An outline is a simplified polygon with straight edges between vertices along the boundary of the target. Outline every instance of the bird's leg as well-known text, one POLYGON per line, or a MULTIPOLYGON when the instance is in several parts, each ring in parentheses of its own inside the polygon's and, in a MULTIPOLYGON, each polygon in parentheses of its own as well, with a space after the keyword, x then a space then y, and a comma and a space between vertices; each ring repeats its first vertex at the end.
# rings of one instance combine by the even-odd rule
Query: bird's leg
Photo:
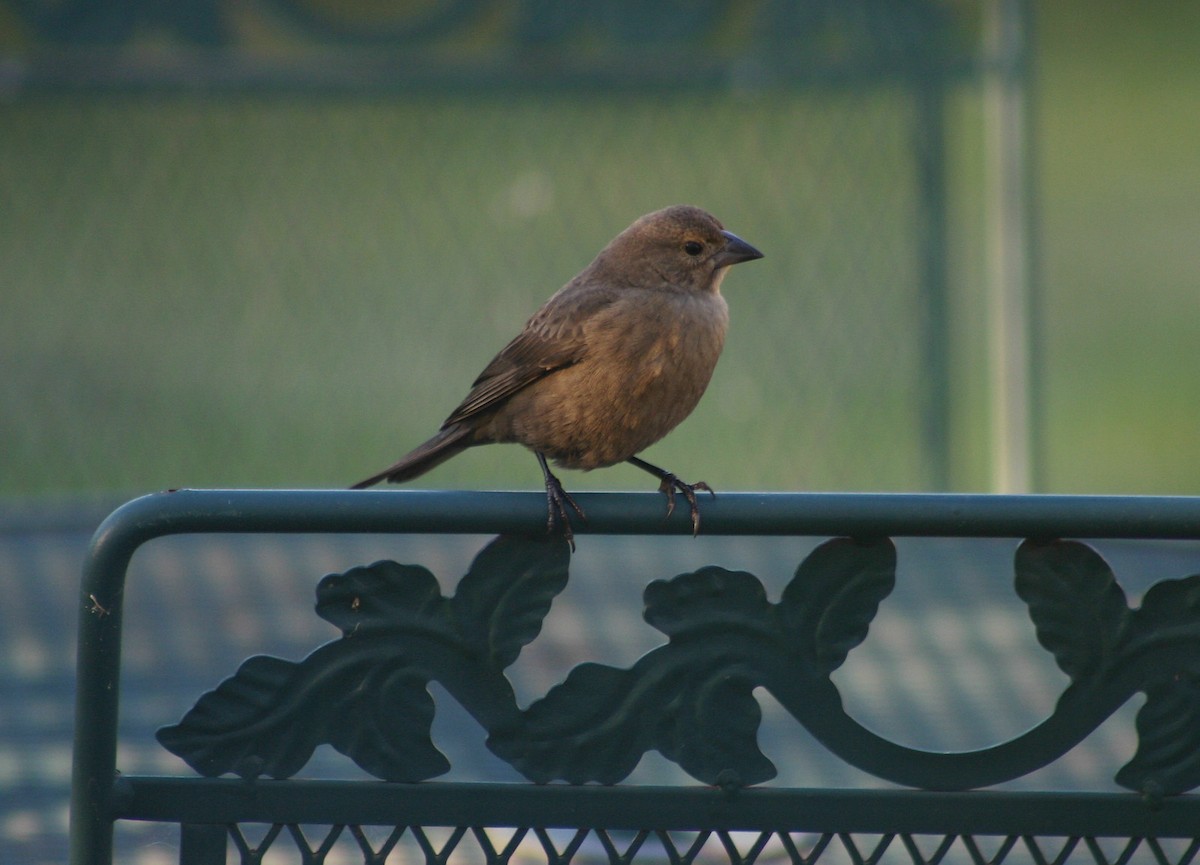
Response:
POLYGON ((565 490, 559 480, 550 470, 545 457, 541 452, 534 451, 544 476, 548 511, 547 531, 552 533, 555 529, 556 523, 561 522, 563 536, 569 544, 572 552, 576 550, 567 505, 576 512, 581 519, 586 521, 586 515, 582 509, 565 490))
POLYGON ((647 462, 637 457, 629 457, 627 462, 651 474, 660 479, 659 490, 667 496, 667 518, 672 514, 675 506, 674 496, 676 491, 681 492, 689 505, 694 537, 699 532, 700 516, 695 491, 708 491, 715 499, 715 491, 703 481, 692 484, 686 483, 672 473, 647 462))

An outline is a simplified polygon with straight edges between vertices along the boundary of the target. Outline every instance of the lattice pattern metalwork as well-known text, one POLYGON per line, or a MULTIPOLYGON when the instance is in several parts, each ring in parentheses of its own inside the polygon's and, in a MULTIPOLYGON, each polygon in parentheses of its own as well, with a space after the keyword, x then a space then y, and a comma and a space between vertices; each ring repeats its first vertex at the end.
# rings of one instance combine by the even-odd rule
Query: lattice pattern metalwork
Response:
POLYGON ((1126 865, 1131 862, 1158 865, 1190 865, 1198 859, 1200 839, 1041 837, 1029 835, 978 837, 968 834, 924 835, 912 833, 869 834, 842 832, 813 833, 704 831, 680 832, 644 829, 633 832, 615 832, 599 828, 556 831, 538 827, 497 830, 462 826, 440 832, 417 826, 396 826, 374 834, 362 826, 304 827, 294 824, 274 824, 250 839, 238 825, 228 827, 230 842, 242 865, 254 865, 295 852, 306 865, 330 865, 358 860, 367 865, 398 863, 503 865, 534 862, 556 865, 593 862, 685 865, 724 862, 734 865, 789 863, 796 865, 1056 865, 1126 865))

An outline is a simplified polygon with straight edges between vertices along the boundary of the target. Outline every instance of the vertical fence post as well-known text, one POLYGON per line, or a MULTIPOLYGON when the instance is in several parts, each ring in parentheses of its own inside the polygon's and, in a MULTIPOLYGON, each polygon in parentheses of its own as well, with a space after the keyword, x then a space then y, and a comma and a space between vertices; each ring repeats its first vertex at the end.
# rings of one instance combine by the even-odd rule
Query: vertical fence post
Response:
POLYGON ((944 70, 936 65, 920 70, 916 90, 916 117, 915 121, 917 178, 921 220, 918 244, 921 307, 920 314, 921 389, 919 395, 922 450, 926 464, 926 482, 934 491, 948 491, 951 482, 950 453, 950 348, 948 308, 947 189, 946 179, 945 112, 946 84, 944 70))
POLYGON ((985 133, 986 263, 992 455, 991 488, 998 493, 1025 493, 1034 488, 1037 478, 1038 393, 1033 367, 1036 348, 1032 248, 1032 184, 1030 117, 1027 94, 1030 13, 1027 0, 991 0, 986 4, 983 39, 987 62, 983 96, 985 133))
POLYGON ((113 824, 113 796, 115 779, 123 593, 126 572, 133 553, 140 542, 136 531, 121 531, 111 517, 97 531, 85 560, 81 585, 76 672, 76 695, 70 816, 70 865, 111 865, 113 824))

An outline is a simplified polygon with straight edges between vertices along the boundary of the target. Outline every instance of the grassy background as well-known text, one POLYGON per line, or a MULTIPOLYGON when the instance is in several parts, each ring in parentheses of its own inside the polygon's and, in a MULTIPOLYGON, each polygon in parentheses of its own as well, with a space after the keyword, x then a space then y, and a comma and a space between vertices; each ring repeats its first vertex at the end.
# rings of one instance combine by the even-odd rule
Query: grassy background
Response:
MULTIPOLYGON (((726 284, 734 321, 724 358, 701 408, 646 457, 720 489, 921 489, 927 476, 917 442, 918 340, 911 224, 915 191, 905 163, 912 109, 887 91, 849 99, 844 94, 686 95, 677 98, 343 99, 155 97, 23 97, 0 106, 0 492, 8 494, 155 489, 180 486, 341 486, 381 467, 432 432, 478 371, 534 308, 635 215, 680 200, 705 205, 768 254, 767 259, 735 270, 726 284)), ((1200 485, 1196 454, 1200 375, 1194 357, 1200 295, 1200 75, 1200 12, 1185 3, 1072 3, 1044 4, 1039 13, 1038 146, 1044 297, 1047 491, 1191 492, 1200 485)), ((955 488, 984 489, 987 473, 978 228, 978 111, 968 90, 952 112, 955 488)), ((421 485, 533 487, 540 483, 534 461, 516 449, 485 448, 447 463, 421 485)), ((645 488, 641 472, 621 467, 567 479, 571 488, 645 488)))
POLYGON ((1193 4, 1103 2, 1098 4, 1047 3, 1041 14, 1040 144, 1045 306, 1048 487, 1067 491, 1196 493, 1200 487, 1198 427, 1200 420, 1200 368, 1196 352, 1200 330, 1200 133, 1200 8, 1193 4))

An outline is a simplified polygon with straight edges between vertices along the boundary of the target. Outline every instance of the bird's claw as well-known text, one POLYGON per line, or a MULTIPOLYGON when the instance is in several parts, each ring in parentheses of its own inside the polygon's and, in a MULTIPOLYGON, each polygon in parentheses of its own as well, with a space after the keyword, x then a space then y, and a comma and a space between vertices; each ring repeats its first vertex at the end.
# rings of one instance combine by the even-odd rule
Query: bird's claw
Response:
POLYGON ((556 477, 549 475, 546 480, 546 489, 548 512, 547 529, 548 533, 553 533, 560 524, 563 537, 568 543, 572 552, 576 549, 569 513, 568 506, 586 523, 587 519, 585 512, 563 487, 556 477))
POLYGON ((700 524, 700 515, 695 491, 707 491, 715 499, 715 491, 706 483, 702 481, 690 485, 668 472, 662 479, 659 490, 667 496, 667 508, 666 519, 671 516, 675 508, 675 491, 680 492, 688 503, 694 536, 698 535, 700 524))

